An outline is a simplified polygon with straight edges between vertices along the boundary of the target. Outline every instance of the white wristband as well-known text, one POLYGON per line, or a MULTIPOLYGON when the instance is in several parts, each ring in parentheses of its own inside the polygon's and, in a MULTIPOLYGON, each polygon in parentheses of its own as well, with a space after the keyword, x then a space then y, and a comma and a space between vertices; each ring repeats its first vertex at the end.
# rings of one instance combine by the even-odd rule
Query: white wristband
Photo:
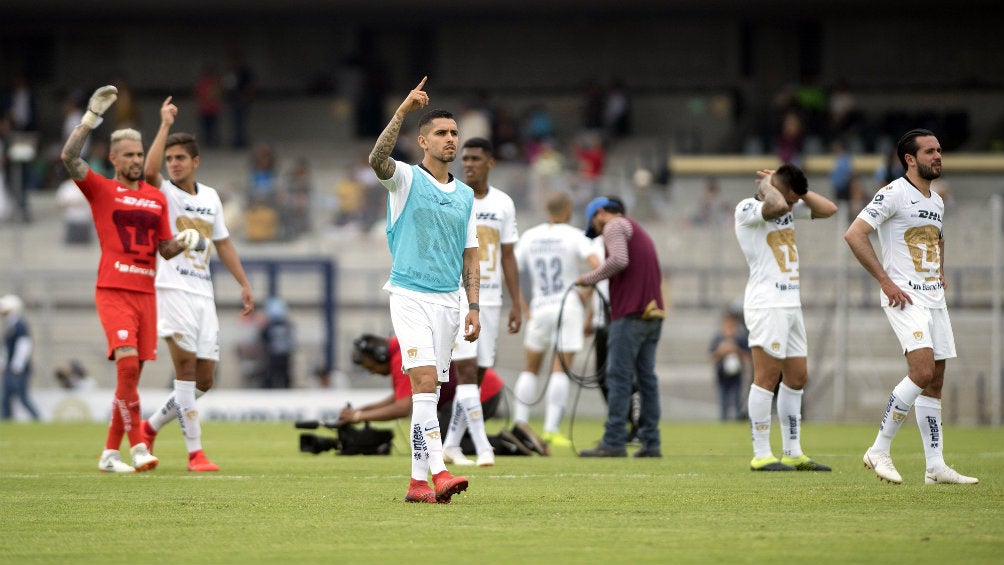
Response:
POLYGON ((90 110, 88 110, 83 116, 81 120, 81 124, 87 126, 92 130, 97 128, 103 122, 103 118, 99 115, 90 110))

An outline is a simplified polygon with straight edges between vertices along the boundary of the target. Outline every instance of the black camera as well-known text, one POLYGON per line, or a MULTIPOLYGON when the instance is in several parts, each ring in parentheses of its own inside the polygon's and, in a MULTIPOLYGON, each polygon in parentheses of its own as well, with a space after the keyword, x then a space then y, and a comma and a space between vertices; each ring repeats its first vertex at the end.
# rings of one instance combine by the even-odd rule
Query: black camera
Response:
POLYGON ((316 429, 322 426, 337 432, 337 438, 323 438, 311 433, 301 433, 299 447, 301 452, 319 454, 325 451, 332 450, 343 455, 390 455, 394 431, 373 429, 367 421, 361 429, 348 424, 342 424, 322 422, 315 420, 296 421, 294 426, 298 429, 316 429))

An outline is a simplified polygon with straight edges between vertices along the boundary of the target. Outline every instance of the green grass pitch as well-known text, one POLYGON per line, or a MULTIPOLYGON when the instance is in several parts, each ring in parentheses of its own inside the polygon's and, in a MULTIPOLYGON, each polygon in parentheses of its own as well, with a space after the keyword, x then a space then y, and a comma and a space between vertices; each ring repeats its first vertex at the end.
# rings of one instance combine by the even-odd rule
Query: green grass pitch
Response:
MULTIPOLYGON (((715 563, 1003 563, 1004 555, 1004 428, 946 427, 946 459, 963 473, 980 477, 980 485, 923 485, 923 453, 915 426, 905 425, 893 447, 893 456, 905 484, 884 484, 862 467, 861 456, 872 440, 877 426, 805 423, 802 441, 807 453, 834 468, 832 473, 754 473, 747 470, 751 453, 748 426, 741 423, 662 423, 663 459, 579 459, 568 449, 546 457, 499 457, 494 468, 453 468, 470 479, 470 488, 445 505, 403 503, 410 466, 403 425, 395 428, 395 452, 389 456, 310 455, 298 453, 298 433, 291 423, 203 422, 205 451, 222 469, 220 473, 188 474, 183 440, 175 423, 163 429, 154 448, 162 463, 154 472, 131 475, 100 474, 96 468, 106 429, 100 424, 0 424, 0 563, 7 565, 34 563, 335 564, 388 563, 486 564, 715 563)), ((576 421, 573 433, 578 448, 590 447, 601 434, 601 422, 576 421)), ((773 446, 778 454, 780 441, 775 424, 773 446)), ((490 433, 501 424, 489 422, 490 433)))

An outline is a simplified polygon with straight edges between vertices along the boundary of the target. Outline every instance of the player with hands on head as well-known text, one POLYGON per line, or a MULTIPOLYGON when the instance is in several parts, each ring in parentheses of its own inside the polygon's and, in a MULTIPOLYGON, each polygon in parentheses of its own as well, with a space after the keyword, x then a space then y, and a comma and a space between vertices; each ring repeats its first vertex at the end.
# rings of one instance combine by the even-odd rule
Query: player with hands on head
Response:
POLYGON ((845 240, 864 269, 878 281, 881 289, 880 302, 905 355, 909 373, 894 388, 890 396, 875 440, 863 457, 864 466, 874 471, 880 479, 897 485, 903 480, 893 464, 890 452, 892 442, 913 406, 923 442, 926 463, 925 484, 977 484, 979 479, 960 474, 946 464, 943 454, 942 405, 941 401, 947 360, 957 356, 953 331, 945 297, 943 220, 945 209, 942 197, 932 189, 932 182, 941 176, 942 148, 934 132, 924 129, 915 129, 906 133, 897 143, 897 154, 905 174, 879 190, 846 231, 845 240), (880 260, 869 238, 871 231, 877 231, 882 251, 880 260))
POLYGON ((467 489, 469 480, 449 474, 444 461, 441 431, 436 412, 438 382, 447 382, 454 340, 462 322, 466 341, 474 342, 480 334, 479 299, 480 277, 477 232, 473 207, 474 191, 455 178, 448 169, 458 154, 459 133, 454 116, 445 110, 427 111, 419 120, 417 141, 423 152, 422 162, 413 166, 390 157, 407 114, 428 106, 429 96, 423 89, 428 78, 424 77, 402 102, 377 140, 369 156, 369 163, 388 193, 386 233, 392 258, 391 274, 384 288, 390 295, 390 312, 393 326, 403 352, 403 367, 412 382, 411 459, 411 479, 405 501, 450 503, 452 496, 467 489), (467 304, 465 315, 460 306, 465 294, 467 304), (434 489, 428 482, 430 471, 434 489))
POLYGON ((117 89, 111 85, 95 90, 80 124, 69 134, 61 153, 61 158, 69 174, 89 202, 98 236, 101 253, 96 284, 95 303, 108 343, 108 358, 116 363, 117 381, 105 447, 98 463, 101 472, 132 472, 153 470, 160 461, 150 453, 140 426, 141 416, 138 384, 144 361, 157 359, 157 308, 154 283, 157 264, 156 254, 167 260, 198 244, 190 231, 173 236, 166 200, 157 188, 143 181, 143 147, 140 133, 132 129, 119 129, 111 134, 109 158, 116 174, 111 180, 95 173, 80 155, 89 134, 101 121, 101 115, 116 101, 117 89), (123 462, 119 450, 122 438, 128 436, 133 465, 123 462))
POLYGON ((838 210, 834 203, 808 188, 808 182, 802 170, 792 164, 784 164, 776 170, 767 169, 756 171, 759 178, 756 195, 739 202, 735 210, 735 234, 748 264, 749 276, 745 291, 743 310, 753 362, 753 378, 747 403, 754 455, 749 465, 752 471, 830 471, 830 467, 816 462, 803 453, 800 442, 802 397, 807 378, 807 341, 800 298, 799 257, 795 237, 795 220, 831 217, 838 210), (776 388, 778 417, 783 430, 783 456, 779 460, 770 449, 771 411, 776 388))
POLYGON ((150 418, 141 424, 150 450, 157 435, 163 425, 176 418, 180 424, 188 454, 188 471, 199 472, 220 470, 205 456, 201 440, 202 432, 196 400, 212 388, 219 356, 219 323, 210 268, 211 251, 214 246, 221 261, 241 288, 242 316, 248 316, 254 309, 253 292, 225 223, 221 199, 215 189, 196 181, 195 176, 201 161, 199 147, 194 137, 187 133, 169 133, 179 110, 169 95, 161 106, 161 124, 149 150, 144 169, 147 181, 159 187, 167 202, 172 228, 192 244, 187 251, 171 259, 159 261, 156 280, 158 316, 158 335, 166 341, 174 366, 174 391, 150 418), (161 177, 161 169, 165 161, 169 179, 161 177))

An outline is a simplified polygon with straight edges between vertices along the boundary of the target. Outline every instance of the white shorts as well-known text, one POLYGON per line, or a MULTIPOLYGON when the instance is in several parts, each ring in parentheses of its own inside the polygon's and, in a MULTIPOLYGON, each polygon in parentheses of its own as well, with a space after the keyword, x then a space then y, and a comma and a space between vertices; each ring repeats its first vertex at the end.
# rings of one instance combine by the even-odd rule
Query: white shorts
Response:
POLYGON ((801 307, 784 307, 782 308, 747 308, 744 312, 745 321, 749 332, 748 343, 750 347, 760 347, 767 354, 777 359, 807 357, 807 339, 801 307))
POLYGON ((493 367, 495 363, 501 311, 501 306, 482 306, 479 315, 481 329, 478 339, 473 342, 469 342, 464 339, 464 330, 462 323, 456 337, 453 353, 453 358, 459 360, 477 357, 479 367, 493 367))
POLYGON ((556 346, 557 351, 575 353, 581 351, 584 343, 584 309, 580 300, 567 300, 564 310, 560 311, 560 304, 537 309, 532 311, 532 317, 528 319, 525 326, 524 345, 527 349, 538 352, 544 352, 556 346), (561 317, 559 327, 559 312, 561 317))
POLYGON ((947 308, 929 308, 922 306, 908 304, 902 310, 898 307, 884 307, 883 309, 905 353, 924 348, 932 348, 935 360, 940 360, 957 357, 954 336, 947 308))
POLYGON ((459 308, 424 302, 408 296, 391 293, 389 299, 391 318, 395 333, 398 338, 402 355, 402 369, 407 372, 411 368, 436 365, 439 382, 448 382, 452 351, 454 340, 461 322, 459 308))
POLYGON ((196 353, 196 358, 219 361, 219 322, 215 302, 212 298, 177 289, 157 289, 156 295, 158 314, 158 336, 162 338, 171 338, 178 346, 187 351, 196 353))

